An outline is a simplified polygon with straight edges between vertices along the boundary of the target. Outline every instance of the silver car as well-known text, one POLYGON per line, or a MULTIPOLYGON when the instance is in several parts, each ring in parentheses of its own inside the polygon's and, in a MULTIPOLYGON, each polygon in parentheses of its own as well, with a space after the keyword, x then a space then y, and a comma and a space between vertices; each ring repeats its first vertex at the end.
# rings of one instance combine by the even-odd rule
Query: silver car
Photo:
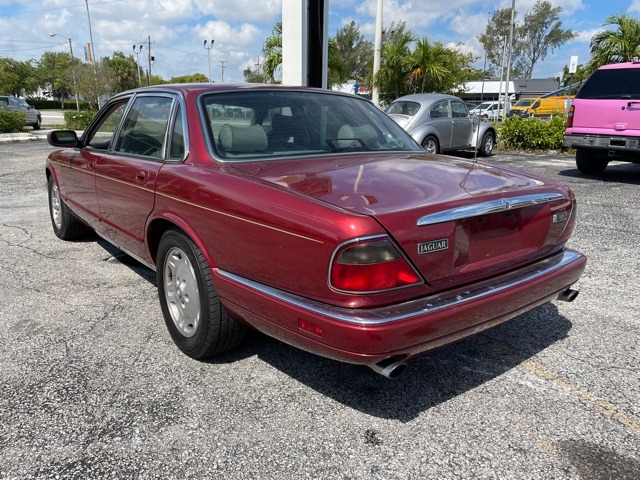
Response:
POLYGON ((392 118, 418 142, 429 153, 438 153, 455 150, 476 149, 481 156, 489 156, 492 152, 496 142, 496 132, 493 125, 478 118, 470 116, 466 104, 459 98, 451 95, 441 94, 413 94, 396 99, 384 111, 392 118))
POLYGON ((41 115, 39 111, 30 105, 24 100, 14 96, 8 96, 0 96, 0 109, 10 111, 14 111, 23 112, 25 115, 26 125, 32 126, 34 130, 40 129, 41 123, 41 115))

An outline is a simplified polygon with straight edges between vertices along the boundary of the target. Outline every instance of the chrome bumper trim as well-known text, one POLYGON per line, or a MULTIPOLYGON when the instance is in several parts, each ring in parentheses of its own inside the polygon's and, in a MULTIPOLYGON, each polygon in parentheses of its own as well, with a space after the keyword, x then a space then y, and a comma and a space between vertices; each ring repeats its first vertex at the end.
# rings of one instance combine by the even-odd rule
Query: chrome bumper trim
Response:
POLYGON ((352 309, 328 305, 268 286, 222 270, 216 270, 221 277, 293 306, 336 321, 365 326, 380 325, 409 319, 460 305, 513 288, 561 269, 582 258, 580 253, 571 250, 567 250, 562 253, 531 266, 500 277, 499 281, 485 282, 468 288, 445 292, 442 294, 425 297, 389 306, 370 309, 352 309))

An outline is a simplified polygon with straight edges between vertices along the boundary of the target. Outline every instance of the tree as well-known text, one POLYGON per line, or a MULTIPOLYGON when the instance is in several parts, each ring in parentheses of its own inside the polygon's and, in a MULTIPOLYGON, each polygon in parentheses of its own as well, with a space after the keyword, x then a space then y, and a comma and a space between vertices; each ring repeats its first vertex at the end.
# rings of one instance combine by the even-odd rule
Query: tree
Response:
MULTIPOLYGON (((495 65, 497 69, 502 70, 506 69, 507 57, 507 48, 510 34, 511 12, 512 8, 503 8, 501 9, 496 9, 488 23, 485 32, 477 37, 479 41, 483 46, 490 64, 495 65)), ((516 59, 516 63, 520 54, 519 50, 521 46, 520 42, 514 41, 514 47, 512 53, 512 59, 516 59)), ((511 70, 515 77, 521 76, 518 67, 511 70)), ((518 32, 514 29, 514 36, 518 32)))
MULTIPOLYGON (((522 24, 517 24, 517 12, 514 12, 514 28, 511 71, 513 78, 525 77, 530 78, 537 62, 545 58, 549 51, 553 51, 577 35, 570 29, 564 30, 558 16, 562 11, 561 7, 552 8, 551 4, 546 0, 538 0, 532 9, 525 14, 522 24)), ((511 8, 496 9, 488 23, 484 34, 477 37, 484 48, 490 63, 499 69, 504 70, 508 61, 508 46, 511 18, 511 8)))
POLYGON ((454 82, 454 77, 450 67, 452 51, 439 42, 432 43, 426 37, 417 41, 417 45, 410 58, 413 65, 410 73, 408 77, 408 83, 414 92, 422 93, 427 92, 445 92, 450 89, 454 82))
POLYGON ((414 35, 411 31, 392 36, 388 42, 384 34, 381 55, 381 67, 373 81, 379 89, 381 98, 386 101, 390 101, 401 96, 406 93, 407 83, 407 79, 412 70, 413 64, 411 57, 411 44, 414 40, 414 35))
POLYGON ((262 52, 265 57, 263 68, 264 73, 267 74, 272 83, 276 83, 275 77, 278 69, 282 64, 282 22, 277 22, 272 29, 272 34, 265 41, 262 52))
POLYGON ((544 60, 549 50, 553 51, 578 35, 571 30, 562 28, 562 23, 558 18, 563 8, 559 7, 552 8, 551 4, 545 0, 538 0, 532 9, 525 14, 523 25, 518 30, 522 63, 525 68, 524 72, 525 78, 531 78, 536 63, 540 60, 544 60))
POLYGON ((252 70, 251 67, 246 67, 243 72, 244 78, 246 83, 271 83, 269 75, 263 72, 259 72, 258 70, 252 70))
POLYGON ((20 96, 30 94, 38 90, 38 81, 35 68, 31 60, 22 62, 9 58, 0 58, 0 94, 20 96))
POLYGON ((71 59, 70 54, 63 52, 45 52, 38 63, 38 74, 40 85, 50 91, 52 96, 60 100, 62 107, 64 106, 64 99, 69 97, 73 92, 71 69, 71 59))
POLYGON ((593 36, 590 45, 592 58, 587 67, 591 73, 601 66, 611 63, 633 61, 634 57, 640 57, 640 21, 636 18, 623 14, 621 15, 611 15, 604 20, 603 26, 614 26, 616 30, 607 30, 599 32, 593 36))
POLYGON ((194 73, 196 74, 181 76, 173 77, 169 79, 168 83, 208 83, 209 81, 208 77, 201 73, 194 73))
POLYGON ((373 46, 372 42, 365 39, 355 22, 353 20, 338 30, 335 37, 335 45, 337 49, 336 55, 342 59, 342 70, 347 79, 352 79, 362 83, 366 82, 367 77, 371 75, 373 59, 373 46))
POLYGON ((101 61, 108 73, 110 86, 110 93, 117 93, 138 87, 138 66, 132 54, 127 57, 121 52, 117 51, 110 57, 103 57, 101 61))

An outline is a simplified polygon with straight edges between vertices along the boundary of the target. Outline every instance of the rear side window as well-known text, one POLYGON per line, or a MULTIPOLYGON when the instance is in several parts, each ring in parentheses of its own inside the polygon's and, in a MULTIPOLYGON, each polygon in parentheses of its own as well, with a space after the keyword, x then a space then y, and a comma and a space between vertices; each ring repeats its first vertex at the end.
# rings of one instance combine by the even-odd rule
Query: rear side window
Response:
POLYGON ((625 68, 623 69, 601 69, 593 73, 576 96, 576 98, 587 99, 619 99, 640 98, 640 68, 625 68))

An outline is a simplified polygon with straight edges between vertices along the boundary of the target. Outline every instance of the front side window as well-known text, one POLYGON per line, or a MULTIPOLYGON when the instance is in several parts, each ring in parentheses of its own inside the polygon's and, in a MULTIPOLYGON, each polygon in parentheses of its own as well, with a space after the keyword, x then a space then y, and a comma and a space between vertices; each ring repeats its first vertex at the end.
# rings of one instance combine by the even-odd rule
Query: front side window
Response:
POLYGON ((114 136, 116 130, 125 111, 128 99, 124 99, 110 106, 105 114, 101 118, 98 124, 91 130, 85 143, 89 149, 104 150, 108 149, 114 136))
POLYGON ((457 101, 452 101, 451 104, 452 112, 452 116, 455 118, 465 118, 468 116, 468 112, 465 104, 461 102, 457 101))
POLYGON ((115 144, 114 150, 121 153, 158 158, 162 158, 173 101, 172 97, 158 96, 140 96, 135 99, 124 120, 115 144))
POLYGON ((225 160, 238 161, 255 158, 266 159, 294 155, 327 155, 341 152, 386 151, 392 150, 419 151, 419 146, 393 121, 370 103, 357 97, 316 92, 275 90, 241 91, 213 93, 201 96, 201 110, 205 119, 211 144, 215 154, 225 160))

